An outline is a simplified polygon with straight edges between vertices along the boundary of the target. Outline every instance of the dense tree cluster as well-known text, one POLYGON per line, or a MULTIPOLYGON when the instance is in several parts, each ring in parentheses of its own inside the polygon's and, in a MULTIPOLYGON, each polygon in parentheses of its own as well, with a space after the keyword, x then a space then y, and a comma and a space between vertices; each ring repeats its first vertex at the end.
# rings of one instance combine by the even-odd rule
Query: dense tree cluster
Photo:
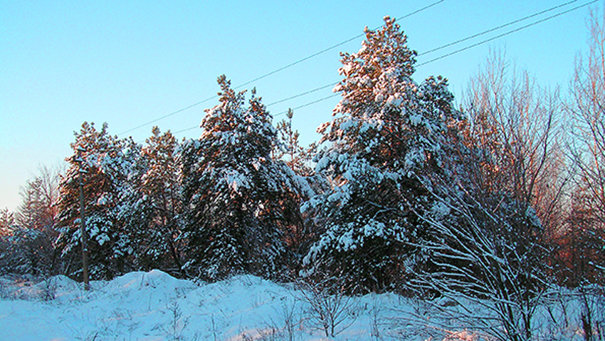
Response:
POLYGON ((408 47, 406 36, 392 18, 386 17, 383 28, 366 31, 360 51, 342 54, 341 80, 335 88, 342 98, 333 111, 333 119, 320 127, 321 141, 304 149, 292 124, 293 111, 277 126, 255 90, 236 92, 224 75, 218 78, 220 103, 205 111, 200 138, 181 141, 155 127, 144 145, 110 135, 107 127, 84 122, 72 145, 75 154, 67 158, 68 168, 59 175, 47 170, 26 184, 19 212, 0 211, 0 271, 46 275, 62 273, 77 278, 81 277, 80 183, 83 189, 91 277, 104 280, 132 270, 158 268, 176 275, 215 281, 237 273, 250 273, 277 280, 302 278, 353 293, 392 291, 474 299, 492 298, 494 305, 489 307, 501 324, 490 334, 516 340, 531 339, 531 317, 537 300, 552 282, 572 287, 604 282, 605 246, 605 131, 603 115, 605 86, 603 22, 592 18, 592 50, 587 62, 579 60, 569 102, 562 102, 558 93, 539 88, 528 74, 510 75, 505 60, 496 55, 472 82, 459 110, 444 78, 438 75, 418 82, 414 79, 416 52, 408 47), (562 112, 572 118, 574 136, 566 136, 562 112))

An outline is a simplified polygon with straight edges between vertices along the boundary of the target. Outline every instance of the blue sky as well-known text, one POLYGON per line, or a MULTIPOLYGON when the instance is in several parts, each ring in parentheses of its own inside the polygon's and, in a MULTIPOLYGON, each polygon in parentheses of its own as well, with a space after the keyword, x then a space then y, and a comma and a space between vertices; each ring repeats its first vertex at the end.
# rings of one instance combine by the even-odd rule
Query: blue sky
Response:
MULTIPOLYGON (((55 166, 71 154, 69 144, 82 121, 108 122, 110 133, 117 134, 211 96, 217 92, 216 77, 224 73, 237 85, 359 34, 365 26, 372 28, 380 25, 384 16, 399 17, 437 1, 215 1, 0 1, 0 195, 0 208, 15 209, 19 203, 19 189, 42 165, 55 166)), ((459 96, 492 49, 503 50, 518 69, 528 70, 543 86, 558 86, 565 93, 572 75, 575 57, 587 50, 588 31, 586 25, 590 8, 602 10, 603 0, 591 5, 488 43, 418 68, 415 80, 420 81, 429 75, 443 75, 449 79, 452 91, 459 96)), ((447 0, 399 22, 409 38, 409 47, 421 52, 569 1, 484 1, 447 0)), ((267 104, 338 80, 339 51, 356 52, 360 46, 360 38, 252 84, 267 104)), ((338 101, 338 97, 295 111, 294 122, 305 144, 316 140, 315 127, 331 118, 331 110, 338 101)), ((210 101, 154 123, 164 130, 178 131, 198 125, 205 109, 217 102, 210 101)), ((558 10, 453 47, 417 59, 422 62, 589 1, 577 1, 558 10)), ((274 114, 329 95, 331 88, 269 107, 274 114)), ((152 132, 150 125, 119 136, 131 135, 142 142, 152 132)), ((177 134, 181 137, 198 137, 199 128, 177 134)))

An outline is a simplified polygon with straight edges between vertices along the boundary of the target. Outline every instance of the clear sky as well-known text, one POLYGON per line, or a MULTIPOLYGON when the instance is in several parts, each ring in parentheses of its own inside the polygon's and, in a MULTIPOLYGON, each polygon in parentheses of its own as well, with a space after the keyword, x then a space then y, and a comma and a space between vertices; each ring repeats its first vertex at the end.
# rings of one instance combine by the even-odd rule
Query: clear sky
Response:
MULTIPOLYGON (((224 73, 237 85, 362 33, 364 26, 378 27, 385 15, 400 17, 437 1, 420 1, 197 1, 0 1, 0 208, 15 209, 20 203, 19 189, 42 165, 55 166, 71 153, 69 145, 82 122, 108 123, 110 133, 133 137, 142 142, 150 134, 152 125, 130 131, 134 127, 212 96, 217 93, 216 77, 224 73)), ((601 11, 604 4, 602 0, 588 6, 438 61, 419 67, 415 79, 419 82, 427 76, 441 74, 449 79, 452 91, 459 96, 492 48, 503 50, 518 69, 528 70, 545 86, 561 86, 563 94, 567 90, 577 54, 587 51, 588 32, 586 25, 590 8, 601 11)), ((420 53, 488 29, 569 1, 508 1, 446 0, 399 22, 409 38, 409 46, 420 53)), ((252 84, 267 104, 338 80, 339 51, 356 52, 363 38, 359 38, 252 84)), ((315 127, 331 118, 331 110, 338 101, 336 97, 295 111, 294 122, 305 144, 316 140, 315 127)), ((199 125, 204 109, 217 104, 215 99, 153 123, 163 130, 178 131, 199 125)), ((559 9, 458 45, 417 58, 420 63, 590 1, 576 1, 559 9)), ((331 95, 330 88, 269 107, 273 114, 331 95)), ((178 137, 198 137, 201 131, 197 128, 178 133, 178 137)))

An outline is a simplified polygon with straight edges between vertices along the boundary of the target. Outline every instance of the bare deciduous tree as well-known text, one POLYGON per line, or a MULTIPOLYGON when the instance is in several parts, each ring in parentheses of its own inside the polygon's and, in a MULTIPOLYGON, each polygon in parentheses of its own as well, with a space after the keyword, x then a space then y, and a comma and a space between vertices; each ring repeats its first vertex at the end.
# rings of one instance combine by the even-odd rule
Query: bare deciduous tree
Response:
POLYGON ((470 121, 464 136, 465 144, 473 149, 482 151, 485 157, 479 164, 474 179, 476 187, 495 192, 504 190, 512 194, 516 200, 534 208, 547 232, 553 232, 559 229, 563 221, 562 210, 564 189, 568 179, 562 145, 564 141, 560 125, 562 109, 557 90, 549 91, 538 86, 526 71, 518 76, 507 63, 503 54, 492 53, 485 68, 472 81, 463 105, 470 121))
POLYGON ((590 50, 587 61, 580 57, 577 62, 572 87, 573 98, 568 108, 574 123, 573 127, 574 137, 570 153, 579 171, 579 182, 588 195, 595 210, 595 217, 600 221, 601 226, 605 226, 605 22, 605 12, 600 19, 594 12, 589 22, 590 32, 590 50))
POLYGON ((602 322, 597 318, 599 309, 589 303, 587 293, 596 288, 602 292, 602 288, 591 286, 591 283, 602 284, 605 279, 605 10, 600 17, 596 12, 592 12, 588 23, 590 35, 588 56, 585 60, 581 55, 576 62, 574 78, 571 84, 572 97, 567 109, 572 121, 572 137, 569 150, 571 161, 577 172, 576 181, 569 214, 567 229, 563 239, 562 258, 565 263, 565 283, 576 287, 583 300, 583 310, 581 314, 582 326, 586 340, 595 340, 603 338, 602 322))
POLYGON ((433 184, 433 195, 440 200, 439 216, 421 215, 434 237, 421 246, 427 249, 434 270, 421 273, 411 284, 423 292, 432 292, 456 305, 457 309, 438 309, 437 313, 443 313, 446 321, 454 319, 463 327, 481 331, 496 339, 514 341, 531 340, 533 331, 533 317, 548 287, 544 270, 540 265, 544 260, 545 250, 537 237, 538 224, 532 211, 519 211, 516 201, 504 194, 479 194, 462 186, 442 182, 433 184))
POLYGON ((548 233, 559 229, 563 221, 560 209, 567 179, 564 162, 559 124, 561 109, 557 91, 551 92, 539 87, 526 72, 518 76, 512 72, 502 56, 493 54, 488 61, 487 68, 472 81, 463 110, 467 113, 469 121, 448 147, 455 151, 451 156, 449 168, 455 170, 453 177, 447 178, 434 174, 426 187, 438 201, 432 211, 419 215, 428 226, 430 238, 422 246, 428 253, 429 270, 419 275, 414 284, 420 289, 445 297, 460 307, 454 317, 465 327, 479 329, 497 339, 506 340, 527 340, 532 338, 534 314, 548 287, 546 262, 548 233))
POLYGON ((48 276, 59 272, 59 253, 54 244, 58 234, 56 223, 57 211, 56 205, 59 195, 58 187, 59 179, 59 170, 46 167, 42 167, 35 178, 28 181, 22 189, 21 195, 23 201, 14 217, 14 225, 11 229, 10 236, 6 241, 9 247, 3 258, 7 261, 6 266, 13 272, 48 276))
POLYGON ((347 293, 351 290, 346 288, 340 287, 331 280, 325 278, 315 281, 308 280, 306 281, 302 280, 297 283, 298 290, 301 300, 307 304, 308 308, 307 315, 312 328, 323 331, 325 337, 334 337, 347 328, 355 321, 355 316, 353 310, 353 302, 347 293))

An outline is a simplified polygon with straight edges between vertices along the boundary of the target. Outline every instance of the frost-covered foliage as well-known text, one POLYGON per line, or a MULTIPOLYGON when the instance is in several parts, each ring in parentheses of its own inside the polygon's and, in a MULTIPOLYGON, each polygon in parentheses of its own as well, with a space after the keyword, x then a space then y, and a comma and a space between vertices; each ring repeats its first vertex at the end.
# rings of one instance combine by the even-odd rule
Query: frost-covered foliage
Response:
POLYGON ((544 295, 551 283, 548 254, 549 250, 545 238, 545 229, 532 205, 532 196, 509 184, 524 181, 538 181, 534 172, 518 163, 511 170, 510 159, 525 160, 530 157, 540 158, 534 154, 530 155, 524 147, 516 147, 524 141, 512 133, 507 137, 495 131, 502 126, 493 121, 481 120, 473 129, 481 134, 473 134, 466 121, 453 122, 459 129, 450 130, 447 148, 450 152, 443 160, 447 172, 440 174, 435 172, 424 178, 418 177, 435 201, 431 210, 419 213, 427 232, 417 245, 427 252, 426 265, 410 283, 422 293, 432 293, 461 307, 451 318, 461 321, 463 325, 479 327, 492 338, 504 340, 528 340, 535 336, 535 316, 537 307, 543 303, 544 295), (469 307, 478 305, 482 306, 481 311, 469 307), (512 144, 498 149, 498 145, 512 144))
POLYGON ((421 246, 427 251, 430 271, 421 271, 411 284, 425 292, 432 292, 463 306, 456 318, 470 325, 480 326, 488 334, 495 338, 503 340, 530 340, 535 327, 532 323, 534 314, 549 286, 546 270, 546 249, 539 239, 540 224, 533 210, 519 211, 520 205, 505 194, 476 195, 454 185, 441 183, 434 186, 436 190, 432 193, 439 201, 439 210, 447 213, 449 219, 439 219, 438 215, 425 215, 421 217, 426 223, 431 238, 424 240, 421 246), (480 305, 484 308, 480 313, 468 308, 470 302, 474 305, 480 305))
POLYGON ((536 327, 533 323, 535 313, 550 285, 546 244, 544 238, 544 229, 529 201, 524 201, 501 182, 491 181, 493 172, 504 165, 492 156, 486 146, 469 144, 467 131, 463 130, 461 134, 450 134, 448 149, 453 152, 444 160, 448 172, 444 175, 434 173, 422 180, 435 200, 432 210, 419 214, 427 229, 426 237, 417 245, 428 252, 426 266, 410 284, 424 293, 429 292, 461 306, 453 318, 481 329, 491 337, 504 340, 530 340, 536 327), (469 309, 469 303, 484 307, 479 311, 469 309))
POLYGON ((51 241, 45 233, 46 231, 15 225, 11 225, 9 233, 0 236, 0 273, 6 274, 8 273, 15 274, 48 275, 51 273, 53 260, 52 258, 53 250, 51 241))
POLYGON ((188 141, 184 146, 183 155, 184 198, 187 209, 184 238, 187 242, 186 251, 188 261, 183 268, 191 275, 214 280, 234 273, 243 272, 272 276, 280 276, 291 259, 285 236, 287 230, 295 228, 300 224, 299 204, 301 197, 310 191, 308 184, 282 162, 273 160, 271 154, 276 132, 271 123, 271 117, 253 89, 250 100, 246 100, 243 92, 236 93, 224 75, 217 80, 221 87, 220 104, 208 110, 201 124, 203 133, 199 140, 188 141))
MULTIPOLYGON (((275 160, 283 160, 290 169, 297 175, 303 178, 311 188, 313 193, 322 193, 329 189, 330 185, 324 175, 320 173, 315 173, 312 164, 312 160, 317 151, 317 144, 313 143, 306 148, 301 146, 299 140, 299 131, 292 129, 293 110, 289 109, 284 120, 278 122, 276 126, 277 136, 272 155, 275 160)), ((310 212, 302 212, 302 222, 287 230, 286 237, 289 248, 294 252, 296 259, 291 269, 294 273, 298 271, 303 258, 308 251, 310 246, 321 231, 313 220, 313 214, 310 212)), ((308 194, 304 196, 308 199, 308 194)))
POLYGON ((147 270, 158 268, 171 273, 179 273, 183 264, 182 245, 181 235, 183 222, 182 213, 183 208, 182 201, 180 145, 172 134, 168 131, 162 134, 157 126, 152 129, 152 136, 147 139, 146 144, 141 151, 141 155, 128 177, 129 189, 122 199, 119 218, 130 226, 130 232, 136 241, 133 247, 135 265, 137 269, 147 270))
POLYGON ((81 273, 81 249, 79 180, 81 175, 84 188, 85 213, 86 213, 85 223, 88 236, 89 267, 92 278, 112 278, 116 275, 131 270, 131 263, 127 258, 132 252, 132 244, 129 231, 119 218, 121 199, 127 189, 126 181, 131 169, 136 163, 139 147, 131 141, 120 140, 108 134, 106 123, 100 130, 85 122, 80 131, 75 133, 75 142, 71 145, 75 155, 66 159, 70 166, 60 184, 59 217, 59 224, 61 228, 60 245, 63 255, 71 265, 67 270, 67 274, 75 276, 81 273), (80 156, 83 172, 79 172, 78 149, 82 149, 80 156))
POLYGON ((561 218, 561 194, 563 187, 559 147, 556 142, 556 101, 533 88, 533 83, 526 76, 521 83, 506 80, 504 65, 500 59, 490 62, 488 70, 478 76, 470 92, 470 101, 466 108, 469 121, 457 121, 457 133, 450 133, 447 148, 450 152, 444 162, 448 171, 444 174, 433 173, 422 181, 437 201, 432 212, 424 212, 419 215, 427 227, 427 237, 417 245, 427 251, 427 266, 412 283, 424 292, 430 292, 455 302, 483 302, 485 309, 478 313, 463 306, 457 317, 470 325, 484 323, 485 332, 496 339, 523 340, 535 338, 534 315, 552 281, 552 254, 547 237, 561 218))
POLYGON ((14 214, 6 208, 0 210, 0 273, 6 273, 11 271, 11 267, 13 266, 11 257, 9 257, 9 251, 12 247, 9 239, 12 234, 15 227, 14 218, 14 214))
POLYGON ((314 245, 305 259, 306 276, 327 272, 340 275, 338 280, 357 284, 360 291, 379 291, 393 287, 410 273, 421 255, 418 250, 409 247, 409 242, 418 239, 424 231, 415 211, 424 211, 432 200, 415 175, 441 171, 444 140, 448 122, 456 115, 451 103, 454 98, 447 89, 446 79, 431 77, 419 85, 412 79, 416 53, 407 47, 407 38, 393 19, 386 17, 384 27, 377 31, 366 30, 366 38, 357 54, 343 54, 340 72, 345 78, 333 89, 342 94, 342 99, 334 110, 335 118, 318 129, 326 146, 318 155, 317 171, 326 175, 332 183, 333 189, 308 201, 306 208, 318 213, 318 221, 325 225, 326 231, 314 245))

